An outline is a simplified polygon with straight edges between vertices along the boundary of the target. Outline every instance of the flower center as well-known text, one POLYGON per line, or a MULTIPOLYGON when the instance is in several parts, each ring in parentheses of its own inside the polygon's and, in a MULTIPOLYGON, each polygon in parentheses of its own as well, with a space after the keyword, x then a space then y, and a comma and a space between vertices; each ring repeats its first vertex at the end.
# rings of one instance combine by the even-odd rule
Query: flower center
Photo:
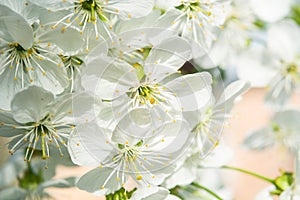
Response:
POLYGON ((64 65, 67 70, 68 76, 68 80, 71 82, 70 87, 70 92, 73 92, 75 88, 75 82, 74 84, 76 77, 77 74, 80 74, 81 70, 80 67, 83 63, 83 61, 79 58, 75 56, 60 56, 61 60, 62 60, 64 65))
POLYGON ((43 75, 46 75, 45 66, 41 65, 41 61, 48 60, 56 64, 60 67, 62 63, 58 63, 50 58, 42 55, 48 51, 36 45, 34 45, 30 48, 24 49, 19 43, 15 42, 13 43, 7 43, 7 46, 4 47, 1 53, 4 54, 4 58, 1 64, 0 73, 9 68, 13 76, 12 76, 15 81, 19 79, 21 80, 21 88, 25 87, 28 79, 25 78, 25 76, 28 76, 30 84, 34 81, 33 72, 36 69, 40 70, 43 75))
POLYGON ((20 44, 16 43, 11 43, 13 44, 9 44, 9 46, 14 47, 15 47, 15 49, 19 52, 26 52, 26 51, 20 44))
POLYGON ((108 20, 107 16, 103 14, 103 6, 102 8, 103 3, 101 1, 91 0, 86 0, 84 1, 80 0, 78 4, 78 2, 75 2, 75 13, 80 12, 81 10, 82 19, 80 23, 79 21, 79 25, 84 26, 86 22, 92 22, 90 21, 96 22, 96 16, 98 16, 101 21, 107 22, 108 20))
POLYGON ((290 74, 294 74, 298 72, 298 70, 296 64, 289 64, 286 69, 287 73, 290 74))
POLYGON ((7 126, 11 126, 18 129, 27 129, 23 137, 20 138, 8 152, 12 154, 22 146, 23 144, 28 143, 25 154, 24 161, 30 162, 31 159, 37 147, 41 148, 42 154, 42 159, 46 159, 50 157, 49 144, 50 146, 53 142, 59 151, 61 156, 63 155, 60 144, 66 145, 65 140, 67 140, 66 133, 59 131, 69 127, 71 131, 73 126, 66 124, 56 124, 52 122, 52 115, 46 115, 45 118, 36 123, 36 122, 29 123, 23 126, 17 126, 13 125, 5 124, 7 126))
POLYGON ((211 128, 210 125, 212 118, 213 111, 211 107, 209 107, 206 111, 204 117, 201 121, 201 122, 196 125, 193 129, 192 132, 197 133, 195 134, 200 133, 202 133, 200 132, 207 134, 209 134, 211 128))
MULTIPOLYGON (((8 43, 7 48, 5 48, 4 52, 6 53, 6 57, 4 59, 2 63, 2 68, 0 69, 0 73, 8 67, 14 74, 14 80, 15 80, 19 79, 17 78, 18 76, 22 78, 22 84, 24 84, 23 77, 24 76, 20 76, 20 74, 24 74, 24 72, 29 75, 30 82, 34 81, 30 74, 26 73, 30 70, 34 71, 34 67, 33 64, 35 64, 33 56, 34 56, 39 59, 43 58, 40 56, 35 48, 24 49, 19 43, 8 43)), ((24 87, 24 85, 21 86, 24 87)))
POLYGON ((158 104, 159 101, 162 100, 160 96, 161 92, 160 94, 159 87, 157 86, 151 86, 146 84, 145 85, 141 85, 137 88, 133 89, 132 90, 129 94, 129 97, 133 99, 134 103, 139 104, 158 104))
POLYGON ((288 63, 285 69, 285 72, 286 76, 290 76, 293 82, 296 83, 300 81, 300 76, 298 66, 294 63, 290 63, 289 65, 288 63))
POLYGON ((16 64, 22 62, 20 63, 25 64, 24 61, 25 59, 30 57, 32 54, 37 52, 32 48, 27 49, 29 50, 24 49, 19 43, 9 43, 8 46, 8 51, 7 51, 11 59, 16 59, 16 64))
MULTIPOLYGON (((96 13, 98 8, 99 8, 94 0, 87 0, 80 3, 79 2, 79 7, 78 5, 77 9, 81 10, 81 9, 85 12, 89 14, 90 15, 87 15, 88 18, 87 19, 88 23, 90 21, 95 21, 96 19, 96 13)), ((75 10, 76 11, 76 7, 75 10)))
POLYGON ((92 9, 94 9, 96 5, 94 1, 92 0, 88 0, 81 3, 83 9, 90 11, 92 11, 92 9))
MULTIPOLYGON (((204 7, 198 2, 200 1, 196 1, 194 2, 182 2, 182 4, 176 7, 175 8, 182 11, 187 13, 187 14, 190 19, 193 18, 192 12, 200 12, 208 16, 211 16, 211 12, 206 10, 209 10, 201 7, 204 7)), ((207 5, 209 5, 208 3, 207 5)))

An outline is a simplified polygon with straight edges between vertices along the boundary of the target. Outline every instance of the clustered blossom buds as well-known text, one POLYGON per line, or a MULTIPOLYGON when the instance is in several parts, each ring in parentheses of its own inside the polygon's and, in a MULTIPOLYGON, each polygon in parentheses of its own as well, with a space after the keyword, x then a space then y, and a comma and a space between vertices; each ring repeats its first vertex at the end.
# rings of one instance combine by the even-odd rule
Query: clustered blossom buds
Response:
MULTIPOLYGON (((142 0, 14 0, 10 1, 0 0, 0 136, 9 138, 8 147, 10 154, 24 159, 29 165, 21 179, 18 174, 14 175, 20 182, 19 187, 0 192, 0 196, 9 198, 13 191, 23 198, 38 198, 48 195, 43 189, 50 186, 63 187, 71 187, 73 182, 81 189, 97 195, 105 195, 107 199, 160 199, 173 200, 184 198, 184 194, 179 194, 175 188, 181 185, 189 185, 204 189, 212 196, 219 196, 198 184, 200 163, 205 166, 205 159, 216 148, 226 149, 219 140, 234 103, 251 86, 247 80, 228 79, 226 85, 215 72, 229 65, 240 63, 237 73, 240 78, 244 79, 243 73, 249 71, 248 62, 242 62, 248 58, 243 55, 238 59, 238 53, 242 48, 250 52, 252 31, 259 31, 253 13, 240 13, 238 8, 243 8, 243 0, 170 0, 166 1, 142 0), (46 169, 57 156, 61 156, 60 160, 68 159, 77 165, 95 167, 78 179, 52 181, 42 175, 40 170, 34 162, 41 161, 46 169), (237 39, 230 38, 235 31, 241 33, 237 39), (129 183, 135 185, 135 189, 130 191, 126 189, 129 183), (182 174, 190 176, 182 181, 182 174)), ((270 84, 271 89, 266 98, 273 103, 283 105, 291 93, 299 84, 299 48, 293 47, 288 31, 293 31, 297 35, 300 29, 295 23, 287 21, 271 26, 268 30, 268 47, 273 48, 270 56, 275 56, 273 62, 280 74, 271 73, 277 79, 270 84), (279 35, 283 35, 289 51, 280 50, 281 42, 273 39, 279 35)), ((278 123, 273 124, 273 131, 281 134, 287 125, 278 123), (274 129, 280 124, 280 131, 274 129)), ((276 15, 277 20, 285 14, 276 15)), ((287 146, 293 142, 286 141, 287 146)))

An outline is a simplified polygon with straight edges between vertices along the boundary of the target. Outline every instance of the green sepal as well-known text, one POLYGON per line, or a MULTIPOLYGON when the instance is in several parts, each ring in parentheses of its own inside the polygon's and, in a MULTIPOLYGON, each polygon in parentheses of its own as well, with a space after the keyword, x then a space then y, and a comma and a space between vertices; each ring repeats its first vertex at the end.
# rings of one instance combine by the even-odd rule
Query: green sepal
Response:
POLYGON ((139 142, 134 145, 137 147, 139 147, 143 145, 143 140, 140 140, 139 142))
POLYGON ((115 192, 110 194, 106 195, 106 199, 109 200, 129 200, 131 197, 133 193, 136 189, 136 188, 133 190, 129 192, 125 190, 126 189, 122 187, 122 188, 115 192))
POLYGON ((279 189, 283 191, 290 187, 293 183, 294 182, 294 178, 293 173, 289 172, 283 172, 283 174, 275 179, 274 181, 275 183, 275 187, 276 185, 277 189, 279 189))
POLYGON ((123 150, 125 146, 122 144, 118 144, 118 148, 122 150, 122 148, 123 150))
POLYGON ((260 29, 264 29, 266 26, 265 22, 264 22, 261 20, 257 19, 253 24, 260 29))

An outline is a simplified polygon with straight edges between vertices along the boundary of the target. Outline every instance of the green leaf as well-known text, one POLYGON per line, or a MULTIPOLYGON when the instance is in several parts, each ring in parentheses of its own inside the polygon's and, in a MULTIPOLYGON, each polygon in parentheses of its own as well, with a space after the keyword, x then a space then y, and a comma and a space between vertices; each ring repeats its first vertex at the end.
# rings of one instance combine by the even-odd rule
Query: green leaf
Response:
POLYGON ((293 19, 299 26, 300 24, 300 7, 299 5, 295 5, 292 7, 291 14, 291 19, 293 19))

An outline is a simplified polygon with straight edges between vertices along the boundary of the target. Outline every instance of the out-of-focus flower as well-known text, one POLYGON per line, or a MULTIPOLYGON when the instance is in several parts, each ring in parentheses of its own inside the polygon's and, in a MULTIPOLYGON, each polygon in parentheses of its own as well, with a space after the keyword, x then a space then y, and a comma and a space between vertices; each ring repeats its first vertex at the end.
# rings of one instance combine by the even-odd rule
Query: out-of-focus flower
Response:
POLYGON ((272 78, 276 76, 276 71, 270 66, 269 65, 271 58, 270 52, 266 50, 266 47, 261 44, 259 44, 252 42, 250 47, 242 53, 237 61, 237 74, 240 79, 249 81, 250 82, 252 87, 265 87, 271 82, 272 78))
POLYGON ((217 40, 209 51, 209 55, 215 64, 216 65, 224 68, 234 66, 239 55, 243 50, 247 48, 251 39, 251 32, 256 31, 257 27, 254 25, 255 19, 253 12, 250 8, 250 2, 247 0, 234 0, 231 6, 230 12, 229 12, 225 22, 222 30, 219 34, 217 40))
POLYGON ((299 133, 300 125, 299 123, 300 111, 295 109, 288 109, 284 110, 275 113, 271 120, 271 123, 265 127, 259 130, 253 132, 249 134, 249 136, 245 139, 244 144, 247 147, 254 150, 260 150, 266 148, 275 144, 280 144, 287 148, 293 152, 297 152, 299 149, 300 136, 299 133))
POLYGON ((276 104, 284 104, 288 100, 295 88, 298 88, 300 85, 300 41, 295 39, 300 35, 300 28, 296 24, 291 21, 285 21, 274 25, 269 29, 268 34, 268 47, 273 55, 273 64, 277 71, 277 75, 272 80, 270 84, 270 90, 266 97, 267 102, 279 102, 276 104))
POLYGON ((87 114, 92 110, 93 99, 85 93, 80 93, 73 96, 69 95, 55 98, 53 94, 37 86, 31 86, 26 89, 16 94, 13 99, 11 105, 11 111, 0 111, 0 135, 4 137, 10 137, 14 138, 9 143, 9 151, 12 155, 16 151, 24 146, 27 146, 24 161, 30 161, 35 150, 41 150, 43 160, 50 157, 49 145, 54 145, 60 152, 62 157, 61 145, 66 145, 68 141, 69 135, 73 130, 76 123, 83 122, 91 116, 87 114))
POLYGON ((196 139, 196 143, 195 150, 198 151, 200 157, 205 157, 214 147, 218 145, 219 136, 222 132, 227 119, 230 115, 231 110, 237 97, 249 89, 250 86, 248 82, 242 81, 236 81, 227 86, 222 94, 216 102, 215 98, 211 95, 210 100, 206 101, 208 103, 198 110, 194 111, 188 112, 185 116, 189 123, 192 128, 192 133, 195 134, 196 139))
POLYGON ((257 16, 262 20, 268 22, 275 22, 280 20, 287 16, 289 14, 291 6, 293 2, 293 0, 251 0, 251 7, 257 16))
POLYGON ((206 49, 210 47, 212 42, 216 40, 215 31, 214 29, 219 27, 220 29, 224 23, 229 10, 230 1, 228 0, 223 1, 215 0, 210 1, 190 0, 186 0, 182 1, 173 1, 177 4, 174 8, 174 3, 169 5, 171 8, 159 19, 161 27, 168 27, 177 31, 181 35, 194 41, 199 44, 206 49))
POLYGON ((253 46, 254 48, 249 52, 245 53, 241 58, 238 65, 238 74, 241 79, 250 80, 253 84, 253 86, 263 86, 267 84, 269 90, 266 96, 266 101, 272 105, 282 107, 289 99, 295 89, 299 87, 300 79, 300 73, 299 71, 300 61, 299 57, 300 53, 300 42, 296 39, 300 33, 300 28, 292 21, 283 21, 273 25, 268 29, 267 36, 267 48, 262 46, 253 46))
POLYGON ((216 168, 217 168, 228 163, 232 156, 232 151, 227 147, 223 144, 217 146, 215 150, 210 154, 210 156, 205 159, 200 160, 198 152, 194 153, 189 153, 189 155, 184 157, 179 161, 177 163, 177 168, 165 181, 163 185, 167 188, 171 189, 178 185, 182 186, 191 184, 193 182, 203 183, 207 187, 218 189, 221 182, 219 181, 220 174, 216 168), (220 159, 220 155, 222 155, 222 159, 220 159), (215 169, 209 169, 210 167, 215 169), (204 168, 207 167, 207 169, 204 168))
POLYGON ((299 185, 294 184, 294 185, 285 190, 279 197, 279 200, 300 200, 300 192, 299 185))
POLYGON ((31 198, 35 199, 48 197, 52 196, 46 190, 47 188, 52 187, 63 188, 74 187, 75 183, 75 177, 70 177, 63 179, 50 179, 56 174, 54 173, 55 167, 51 166, 53 173, 43 169, 45 167, 39 164, 38 165, 39 161, 35 160, 33 165, 28 164, 27 168, 23 160, 23 152, 19 151, 13 156, 8 159, 7 163, 4 164, 0 170, 0 199, 24 199, 31 198), (47 172, 45 175, 44 172, 47 172))

